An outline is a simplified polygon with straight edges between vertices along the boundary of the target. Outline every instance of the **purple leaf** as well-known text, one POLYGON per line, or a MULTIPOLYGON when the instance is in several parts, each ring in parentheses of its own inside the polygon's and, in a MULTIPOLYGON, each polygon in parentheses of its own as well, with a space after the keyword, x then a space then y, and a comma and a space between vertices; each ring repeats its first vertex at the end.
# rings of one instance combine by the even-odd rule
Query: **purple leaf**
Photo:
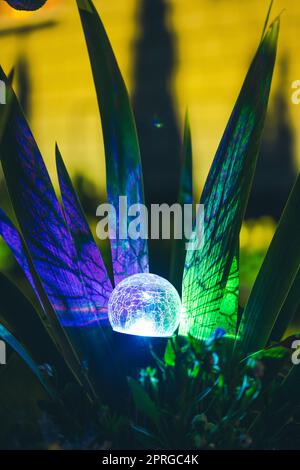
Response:
POLYGON ((0 234, 4 240, 11 250, 18 264, 19 264, 40 301, 40 297, 31 273, 26 252, 23 240, 20 234, 9 218, 4 211, 0 207, 0 234))
POLYGON ((77 252, 78 262, 88 295, 96 309, 98 319, 107 319, 107 308, 109 295, 112 291, 112 286, 107 271, 100 253, 85 217, 84 213, 65 166, 58 147, 56 147, 56 161, 61 193, 64 209, 65 217, 75 244, 77 252))

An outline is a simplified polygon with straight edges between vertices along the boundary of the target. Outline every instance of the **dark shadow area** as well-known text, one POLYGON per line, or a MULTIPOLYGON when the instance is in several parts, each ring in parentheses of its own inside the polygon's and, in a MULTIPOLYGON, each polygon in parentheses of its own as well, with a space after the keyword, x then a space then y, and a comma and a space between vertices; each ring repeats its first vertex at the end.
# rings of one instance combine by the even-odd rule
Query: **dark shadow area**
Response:
POLYGON ((172 32, 167 27, 168 8, 164 0, 142 0, 138 20, 141 25, 141 34, 136 44, 135 83, 135 90, 133 96, 133 102, 141 148, 144 176, 146 200, 148 204, 165 202, 172 203, 177 201, 180 164, 180 134, 171 93, 170 85, 174 71, 175 62, 174 39, 172 32))
POLYGON ((24 25, 17 27, 8 28, 4 28, 0 29, 0 37, 8 36, 25 35, 38 31, 46 29, 51 28, 57 25, 57 22, 53 20, 47 20, 49 21, 44 21, 39 23, 35 25, 24 25))
POLYGON ((31 116, 31 82, 30 77, 29 66, 28 61, 25 55, 20 55, 19 59, 18 59, 16 67, 17 75, 17 83, 18 95, 19 101, 26 117, 29 121, 31 116))
MULTIPOLYGON (((145 189, 146 205, 166 203, 170 204, 177 202, 180 168, 180 155, 181 139, 171 91, 171 81, 174 73, 175 61, 174 36, 168 26, 168 6, 164 0, 141 0, 138 22, 141 26, 141 33, 136 43, 135 82, 135 89, 133 95, 133 103, 141 149, 145 189)), ((168 272, 170 259, 170 243, 154 241, 150 243, 151 271, 167 276, 168 272)))

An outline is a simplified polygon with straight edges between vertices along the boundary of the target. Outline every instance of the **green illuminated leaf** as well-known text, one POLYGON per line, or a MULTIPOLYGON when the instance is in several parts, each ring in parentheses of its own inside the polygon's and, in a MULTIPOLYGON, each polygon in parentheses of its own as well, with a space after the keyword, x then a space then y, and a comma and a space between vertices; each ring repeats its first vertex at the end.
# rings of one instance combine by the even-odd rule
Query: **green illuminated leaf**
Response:
POLYGON ((238 308, 239 284, 239 273, 238 258, 239 254, 237 249, 231 266, 226 286, 224 290, 223 297, 220 304, 220 314, 229 317, 233 317, 236 321, 236 316, 238 308))
MULTIPOLYGON (((264 125, 276 53, 279 28, 279 18, 270 27, 259 47, 249 70, 212 165, 200 201, 204 206, 204 241, 198 245, 198 249, 187 251, 183 281, 183 298, 184 312, 180 330, 181 335, 189 333, 199 339, 207 339, 217 327, 224 328, 228 335, 236 335, 238 280, 238 250, 239 234, 251 186, 264 125)), ((193 237, 197 234, 194 228, 193 237)))
POLYGON ((290 353, 289 349, 285 347, 278 345, 280 346, 277 346, 260 350, 250 356, 252 358, 258 360, 269 358, 270 359, 281 359, 287 357, 290 353))
POLYGON ((175 362, 176 356, 175 351, 173 347, 172 342, 169 340, 165 351, 164 358, 165 363, 169 366, 175 366, 175 362))
POLYGON ((156 424, 158 423, 160 418, 160 414, 158 409, 155 404, 140 384, 135 380, 131 378, 128 378, 128 382, 133 398, 136 407, 138 411, 140 411, 143 415, 156 424))

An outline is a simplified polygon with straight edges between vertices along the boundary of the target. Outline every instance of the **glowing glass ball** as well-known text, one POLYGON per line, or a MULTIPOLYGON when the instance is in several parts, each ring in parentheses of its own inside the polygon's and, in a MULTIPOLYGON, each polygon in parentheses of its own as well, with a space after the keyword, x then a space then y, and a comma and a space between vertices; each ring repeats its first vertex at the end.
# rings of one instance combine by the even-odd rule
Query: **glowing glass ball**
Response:
POLYGON ((152 274, 144 273, 133 275, 125 279, 118 284, 113 291, 110 297, 108 307, 108 314, 111 325, 114 331, 122 333, 140 336, 163 337, 167 337, 172 336, 179 324, 181 311, 181 301, 177 291, 172 284, 162 277, 152 274))

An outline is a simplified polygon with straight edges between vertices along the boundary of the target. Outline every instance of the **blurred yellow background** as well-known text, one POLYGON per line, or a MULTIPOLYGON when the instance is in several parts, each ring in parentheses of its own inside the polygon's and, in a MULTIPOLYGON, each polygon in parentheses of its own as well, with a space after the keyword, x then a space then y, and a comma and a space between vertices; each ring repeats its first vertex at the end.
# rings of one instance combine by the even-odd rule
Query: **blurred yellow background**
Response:
MULTIPOLYGON (((26 57, 29 67, 32 103, 31 125, 53 180, 56 181, 54 158, 54 144, 58 141, 71 174, 82 172, 96 183, 99 191, 104 189, 105 176, 102 137, 96 101, 88 58, 75 0, 48 0, 48 6, 34 13, 16 12, 0 1, 0 62, 7 73, 20 56, 26 57)), ((258 44, 269 2, 264 0, 169 0, 169 12, 168 25, 176 40, 176 72, 172 83, 175 106, 181 126, 186 108, 189 109, 193 135, 195 182, 197 198, 201 188, 251 59, 258 44)), ((140 33, 138 17, 141 0, 95 0, 95 4, 103 20, 130 93, 134 88, 133 69, 135 56, 134 51, 135 42, 140 33)), ((284 56, 288 62, 287 75, 282 92, 287 98, 292 126, 295 132, 296 166, 300 166, 300 106, 293 105, 290 98, 292 81, 300 79, 299 38, 300 12, 299 0, 276 0, 273 10, 273 16, 286 9, 282 19, 278 60, 273 85, 273 94, 282 83, 279 79, 280 63, 284 56)))

